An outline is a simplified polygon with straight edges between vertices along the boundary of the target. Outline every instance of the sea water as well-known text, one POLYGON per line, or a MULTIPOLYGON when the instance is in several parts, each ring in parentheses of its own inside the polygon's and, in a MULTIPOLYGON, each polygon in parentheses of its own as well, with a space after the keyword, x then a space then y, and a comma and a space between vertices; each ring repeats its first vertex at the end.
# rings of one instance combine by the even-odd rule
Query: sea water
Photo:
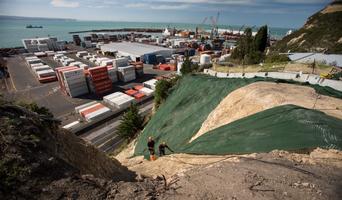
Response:
MULTIPOLYGON (((135 28, 160 28, 173 27, 181 29, 189 29, 194 30, 198 24, 174 23, 139 22, 120 22, 86 21, 55 19, 34 19, 30 18, 26 19, 16 19, 0 18, 0 48, 17 47, 23 46, 21 40, 25 38, 44 37, 51 36, 56 37, 60 40, 71 41, 73 36, 68 32, 78 31, 82 31, 104 29, 135 28), (43 28, 26 28, 27 25, 39 26, 43 26, 43 28)), ((279 38, 283 37, 289 29, 283 28, 274 28, 270 27, 270 33, 272 37, 279 38)), ((239 30, 241 26, 218 25, 220 29, 230 29, 239 30)), ((210 25, 201 25, 201 29, 210 30, 210 25)), ((88 35, 91 33, 81 33, 80 36, 88 35)))

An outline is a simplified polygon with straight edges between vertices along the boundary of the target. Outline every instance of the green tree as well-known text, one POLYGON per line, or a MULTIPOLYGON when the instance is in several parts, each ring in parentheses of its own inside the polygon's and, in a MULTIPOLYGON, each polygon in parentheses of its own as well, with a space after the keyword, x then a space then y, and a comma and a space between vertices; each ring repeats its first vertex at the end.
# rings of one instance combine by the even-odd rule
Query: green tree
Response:
POLYGON ((155 99, 154 97, 155 108, 158 108, 166 99, 169 94, 169 90, 172 86, 172 83, 169 81, 164 79, 157 81, 155 92, 155 99))
POLYGON ((188 74, 192 72, 192 63, 188 56, 187 56, 184 61, 182 65, 182 66, 181 70, 180 70, 183 75, 184 75, 188 74))
POLYGON ((126 113, 124 113, 123 117, 117 131, 120 136, 130 139, 134 137, 138 131, 142 129, 143 127, 143 117, 139 114, 139 110, 137 106, 138 105, 132 104, 131 105, 126 113))
POLYGON ((266 48, 268 39, 268 29, 267 25, 261 27, 260 28, 254 38, 255 51, 256 50, 262 52, 264 52, 266 48))

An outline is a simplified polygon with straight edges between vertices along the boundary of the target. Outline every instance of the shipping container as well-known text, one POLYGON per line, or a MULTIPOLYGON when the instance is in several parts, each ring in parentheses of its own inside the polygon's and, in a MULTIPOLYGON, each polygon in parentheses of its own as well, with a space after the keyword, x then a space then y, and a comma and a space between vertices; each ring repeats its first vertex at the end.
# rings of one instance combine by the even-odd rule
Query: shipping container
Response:
POLYGON ((32 67, 32 70, 35 72, 47 70, 51 69, 52 71, 52 69, 50 66, 46 65, 40 65, 42 66, 38 66, 32 67))
POLYGON ((156 79, 153 79, 149 80, 143 83, 145 87, 149 88, 150 89, 155 90, 155 88, 157 81, 156 79))
POLYGON ((152 96, 154 92, 153 90, 145 87, 144 87, 140 89, 139 92, 144 94, 148 97, 152 96))

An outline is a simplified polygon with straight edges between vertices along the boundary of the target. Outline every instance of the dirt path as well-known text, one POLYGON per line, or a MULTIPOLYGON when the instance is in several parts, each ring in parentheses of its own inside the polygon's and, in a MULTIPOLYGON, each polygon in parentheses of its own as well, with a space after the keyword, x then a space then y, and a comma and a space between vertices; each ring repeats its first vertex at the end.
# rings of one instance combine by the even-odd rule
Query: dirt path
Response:
POLYGON ((195 139, 211 130, 230 123, 234 121, 262 111, 268 109, 281 105, 292 104, 307 108, 320 110, 328 115, 330 115, 342 119, 342 100, 335 98, 317 94, 313 88, 304 86, 289 84, 266 82, 256 82, 236 90, 225 97, 216 108, 211 112, 203 123, 201 128, 191 140, 192 141, 195 139))

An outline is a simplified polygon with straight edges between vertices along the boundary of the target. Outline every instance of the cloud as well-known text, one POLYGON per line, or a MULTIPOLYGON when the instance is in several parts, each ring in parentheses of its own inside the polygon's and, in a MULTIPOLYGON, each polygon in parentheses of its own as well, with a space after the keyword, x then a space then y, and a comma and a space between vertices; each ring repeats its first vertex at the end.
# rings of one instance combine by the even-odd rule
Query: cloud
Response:
POLYGON ((180 10, 185 9, 190 7, 190 5, 188 4, 170 5, 172 4, 166 3, 132 3, 130 4, 125 4, 125 7, 130 8, 142 8, 146 9, 161 10, 180 10))
POLYGON ((147 5, 149 4, 141 3, 133 3, 131 4, 126 4, 125 7, 130 8, 141 8, 149 6, 147 5))
POLYGON ((67 0, 52 0, 51 3, 54 7, 59 7, 72 8, 76 8, 80 6, 79 2, 74 2, 67 0))
POLYGON ((183 4, 179 5, 154 5, 150 6, 151 9, 160 10, 180 10, 184 9, 189 8, 189 5, 187 4, 183 4))

